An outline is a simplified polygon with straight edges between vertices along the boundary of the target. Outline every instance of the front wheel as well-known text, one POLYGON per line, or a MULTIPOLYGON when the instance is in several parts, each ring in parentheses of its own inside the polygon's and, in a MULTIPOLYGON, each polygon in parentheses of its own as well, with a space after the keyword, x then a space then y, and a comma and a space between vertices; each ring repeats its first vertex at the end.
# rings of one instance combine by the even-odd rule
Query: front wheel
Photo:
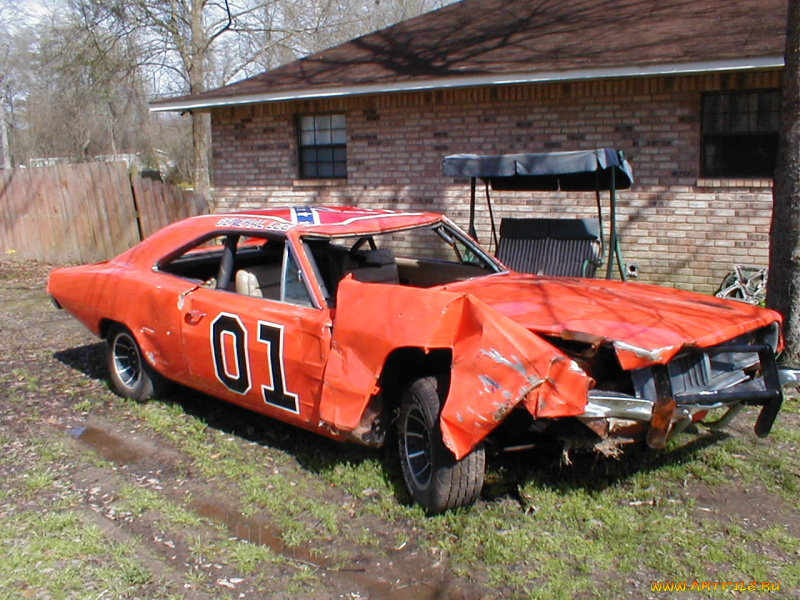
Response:
POLYGON ((144 359, 138 344, 129 330, 119 325, 115 325, 110 329, 106 341, 106 347, 107 359, 111 382, 114 388, 121 396, 139 401, 143 401, 153 396, 164 392, 168 384, 166 380, 152 369, 144 359))
POLYGON ((459 462, 443 442, 439 422, 441 404, 437 388, 436 377, 426 377, 415 380, 404 390, 397 423, 398 431, 399 456, 404 479, 414 501, 419 504, 431 515, 451 509, 472 504, 477 500, 483 483, 485 467, 485 456, 483 446, 479 445, 459 462))

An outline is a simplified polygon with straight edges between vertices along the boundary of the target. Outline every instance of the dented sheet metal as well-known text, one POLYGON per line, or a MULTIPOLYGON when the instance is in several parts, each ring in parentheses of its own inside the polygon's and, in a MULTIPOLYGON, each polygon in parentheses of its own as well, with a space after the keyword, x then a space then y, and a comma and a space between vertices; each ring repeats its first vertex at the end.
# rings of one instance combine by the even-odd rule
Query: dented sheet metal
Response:
POLYGON ((491 276, 494 281, 489 285, 484 281, 459 282, 445 287, 449 291, 471 294, 490 305, 497 311, 533 331, 592 344, 607 342, 612 344, 622 368, 628 370, 655 364, 666 364, 686 347, 707 348, 781 319, 779 313, 740 303, 733 303, 693 293, 647 285, 614 281, 555 278, 510 273, 491 276))
POLYGON ((361 283, 349 277, 340 282, 332 351, 325 374, 325 383, 320 406, 320 418, 337 429, 351 430, 356 427, 377 384, 382 368, 392 351, 407 347, 421 347, 427 350, 446 348, 452 349, 450 388, 441 413, 441 424, 444 442, 460 459, 498 425, 513 407, 522 402, 535 417, 562 417, 578 415, 583 412, 591 380, 574 362, 550 344, 472 296, 440 291, 361 283))

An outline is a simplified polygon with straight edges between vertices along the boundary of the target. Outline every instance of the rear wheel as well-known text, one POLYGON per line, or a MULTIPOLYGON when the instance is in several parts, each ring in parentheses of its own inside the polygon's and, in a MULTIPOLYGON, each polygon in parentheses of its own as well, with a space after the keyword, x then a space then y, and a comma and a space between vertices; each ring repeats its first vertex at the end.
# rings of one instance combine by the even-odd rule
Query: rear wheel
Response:
POLYGON ((474 503, 478 498, 483 482, 485 467, 484 449, 481 444, 458 462, 442 440, 439 418, 441 404, 437 388, 437 380, 433 376, 415 380, 404 390, 397 424, 399 455, 404 479, 414 501, 421 505, 428 513, 433 514, 474 503))
POLYGON ((164 392, 168 386, 168 382, 148 365, 142 355, 139 345, 129 330, 119 325, 114 325, 109 331, 106 342, 107 359, 111 382, 114 388, 121 396, 139 401, 145 400, 153 396, 164 392))

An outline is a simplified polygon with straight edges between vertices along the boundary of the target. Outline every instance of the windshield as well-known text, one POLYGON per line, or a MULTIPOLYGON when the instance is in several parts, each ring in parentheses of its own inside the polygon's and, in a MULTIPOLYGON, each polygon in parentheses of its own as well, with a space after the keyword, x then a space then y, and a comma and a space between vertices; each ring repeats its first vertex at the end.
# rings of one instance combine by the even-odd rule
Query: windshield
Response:
POLYGON ((500 272, 503 268, 492 257, 460 231, 446 223, 439 222, 423 226, 371 234, 324 238, 304 237, 303 242, 307 254, 316 267, 318 278, 329 306, 334 302, 339 280, 351 273, 353 278, 363 282, 384 283, 427 288, 500 272))

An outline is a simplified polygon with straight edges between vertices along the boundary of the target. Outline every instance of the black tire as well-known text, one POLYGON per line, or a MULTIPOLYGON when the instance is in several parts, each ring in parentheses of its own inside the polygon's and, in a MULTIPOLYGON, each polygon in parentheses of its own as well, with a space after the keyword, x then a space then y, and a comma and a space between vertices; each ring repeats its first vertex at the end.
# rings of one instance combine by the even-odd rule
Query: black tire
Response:
POLYGON ((419 504, 431 515, 474 503, 479 496, 483 483, 485 468, 485 453, 482 445, 477 446, 461 460, 457 461, 452 453, 443 443, 439 422, 441 403, 437 389, 436 377, 426 377, 415 380, 404 390, 397 421, 399 459, 405 482, 414 501, 419 504))
POLYGON ((123 397, 139 401, 143 401, 165 392, 169 386, 169 382, 153 370, 151 366, 145 361, 140 348, 132 333, 126 328, 120 325, 115 325, 110 328, 106 340, 106 353, 111 382, 116 392, 123 397))

